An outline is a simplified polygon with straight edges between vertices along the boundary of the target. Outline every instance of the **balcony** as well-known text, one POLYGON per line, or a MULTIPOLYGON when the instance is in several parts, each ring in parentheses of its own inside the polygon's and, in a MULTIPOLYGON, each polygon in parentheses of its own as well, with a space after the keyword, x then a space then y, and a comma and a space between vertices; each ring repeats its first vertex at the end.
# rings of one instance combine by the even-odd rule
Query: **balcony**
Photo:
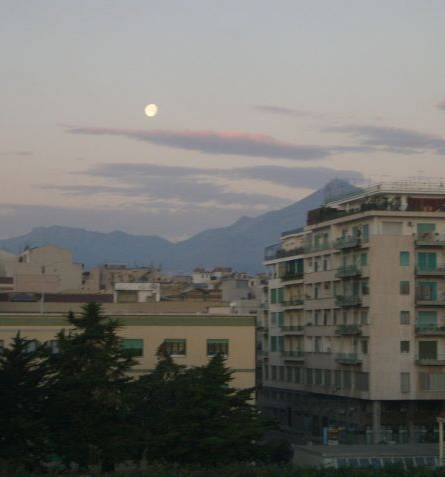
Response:
POLYGON ((437 355, 431 354, 433 355, 418 355, 416 358, 416 363, 417 365, 428 366, 445 366, 445 355, 441 354, 440 355, 436 354, 437 355))
POLYGON ((282 306, 287 308, 294 307, 299 307, 304 305, 304 299, 288 299, 290 300, 285 300, 282 302, 282 306))
POLYGON ((304 278, 304 273, 302 272, 287 272, 281 277, 280 277, 282 281, 288 281, 295 280, 299 280, 304 278))
POLYGON ((354 265, 350 266, 344 266, 337 269, 336 276, 338 278, 347 278, 360 276, 362 272, 360 268, 354 265))
POLYGON ((305 252, 306 253, 317 252, 331 249, 333 247, 332 246, 331 242, 321 242, 323 243, 306 244, 304 248, 305 252))
POLYGON ((283 358, 288 361, 295 361, 304 362, 305 356, 305 351, 295 350, 293 351, 283 351, 282 354, 283 358))
POLYGON ((445 326, 418 324, 416 322, 416 335, 419 336, 445 336, 445 326))
POLYGON ((341 250, 358 247, 361 245, 361 241, 359 237, 350 236, 346 236, 340 238, 335 241, 334 246, 336 249, 341 250))
POLYGON ((281 243, 277 243, 269 246, 265 248, 264 258, 266 261, 298 255, 305 253, 304 247, 299 247, 287 250, 283 249, 281 243))
POLYGON ((361 299, 359 295, 351 295, 347 296, 343 295, 339 295, 337 296, 336 297, 336 306, 341 307, 356 307, 361 305, 361 299))
POLYGON ((362 358, 356 353, 338 353, 335 359, 337 363, 345 365, 358 365, 362 363, 362 358))
POLYGON ((445 234, 431 233, 426 233, 422 234, 417 234, 415 240, 415 245, 418 247, 445 247, 445 234))
POLYGON ((359 325, 341 325, 336 328, 335 333, 336 335, 347 336, 356 336, 361 335, 362 331, 359 325))
POLYGON ((437 277, 445 276, 445 267, 441 266, 443 267, 438 267, 430 269, 421 269, 418 267, 416 267, 416 275, 419 276, 439 276, 437 277))
POLYGON ((305 327, 304 326, 290 325, 284 325, 280 327, 283 333, 283 334, 290 335, 303 335, 305 327))
POLYGON ((261 350, 257 350, 257 354, 258 358, 267 359, 268 359, 268 351, 261 350))
POLYGON ((417 306, 434 307, 444 307, 445 305, 445 296, 439 297, 433 297, 429 294, 425 294, 419 293, 421 294, 416 294, 416 304, 417 306))

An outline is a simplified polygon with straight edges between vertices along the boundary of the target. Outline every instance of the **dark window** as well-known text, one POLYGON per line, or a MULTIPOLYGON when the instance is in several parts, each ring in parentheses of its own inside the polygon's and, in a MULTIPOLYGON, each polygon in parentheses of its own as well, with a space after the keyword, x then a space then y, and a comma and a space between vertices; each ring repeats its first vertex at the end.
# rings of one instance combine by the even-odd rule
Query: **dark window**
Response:
POLYGON ((229 340, 227 339, 208 339, 207 342, 207 355, 210 356, 214 356, 218 354, 221 354, 227 356, 229 353, 229 340))
POLYGON ((186 355, 186 340, 184 339, 168 339, 164 340, 166 351, 168 354, 174 356, 186 355))

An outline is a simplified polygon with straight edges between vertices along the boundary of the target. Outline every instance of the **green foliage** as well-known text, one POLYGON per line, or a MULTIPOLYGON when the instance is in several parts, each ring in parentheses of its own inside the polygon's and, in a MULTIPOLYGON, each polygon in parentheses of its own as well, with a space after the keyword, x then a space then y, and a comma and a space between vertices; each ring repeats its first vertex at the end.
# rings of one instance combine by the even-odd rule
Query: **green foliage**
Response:
MULTIPOLYGON (((289 466, 267 465, 258 466, 246 464, 233 463, 233 464, 211 467, 164 464, 157 464, 149 465, 145 470, 140 470, 102 474, 93 474, 97 477, 103 476, 112 477, 445 477, 444 469, 414 468, 407 470, 395 467, 389 467, 382 469, 353 469, 349 468, 339 469, 327 469, 301 468, 289 466)), ((6 469, 3 473, 0 465, 0 477, 43 477, 43 474, 33 474, 26 472, 11 473, 6 469)), ((68 477, 84 477, 92 474, 64 474, 68 477)))
POLYGON ((52 374, 51 389, 49 396, 48 419, 52 438, 57 454, 61 456, 66 464, 74 462, 83 468, 101 462, 103 467, 112 469, 115 463, 125 458, 127 448, 131 443, 128 437, 131 433, 126 418, 126 396, 129 380, 127 373, 134 364, 134 360, 122 349, 121 340, 117 335, 118 323, 103 316, 100 304, 91 303, 85 305, 79 318, 71 313, 68 318, 73 328, 68 331, 63 330, 57 335, 59 352, 50 356, 49 363, 52 374))
POLYGON ((4 350, 0 357, 0 459, 9 462, 10 468, 35 468, 46 459, 50 450, 47 437, 47 428, 44 416, 47 376, 48 371, 46 362, 42 359, 44 355, 43 349, 33 341, 23 338, 18 333, 13 340, 12 345, 4 350))

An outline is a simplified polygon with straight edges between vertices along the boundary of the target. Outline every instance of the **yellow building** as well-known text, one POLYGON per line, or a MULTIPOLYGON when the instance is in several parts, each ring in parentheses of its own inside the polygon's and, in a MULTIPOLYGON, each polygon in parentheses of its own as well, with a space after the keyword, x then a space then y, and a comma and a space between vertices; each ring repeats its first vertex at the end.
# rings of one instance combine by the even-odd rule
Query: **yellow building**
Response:
MULTIPOLYGON (((219 352, 227 354, 227 366, 234 371, 233 385, 238 388, 247 388, 255 386, 255 316, 224 316, 220 315, 180 314, 170 315, 166 314, 146 315, 107 315, 111 318, 116 319, 122 324, 120 334, 124 340, 123 346, 131 350, 139 363, 133 368, 133 373, 142 374, 154 369, 156 362, 156 352, 163 342, 176 362, 188 366, 197 366, 206 364, 211 356, 219 352)), ((0 314, 0 346, 7 346, 18 331, 24 337, 42 342, 53 340, 61 329, 69 326, 65 315, 61 314, 40 315, 35 313, 28 314, 0 314)))

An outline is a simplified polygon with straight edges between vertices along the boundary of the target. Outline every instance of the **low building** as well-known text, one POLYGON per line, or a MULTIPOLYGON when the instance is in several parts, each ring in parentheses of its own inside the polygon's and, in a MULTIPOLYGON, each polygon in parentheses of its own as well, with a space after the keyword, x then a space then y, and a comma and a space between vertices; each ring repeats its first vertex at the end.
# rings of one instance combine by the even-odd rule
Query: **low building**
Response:
POLYGON ((159 302, 161 297, 160 287, 160 283, 116 283, 114 287, 114 303, 134 303, 154 302, 159 302))
POLYGON ((73 292, 80 291, 82 286, 82 278, 83 266, 73 262, 73 256, 72 251, 51 245, 41 247, 29 248, 17 256, 1 251, 0 258, 0 277, 12 279, 14 285, 13 290, 17 292, 54 293, 73 292))
MULTIPOLYGON (((227 364, 233 371, 233 385, 237 388, 252 388, 255 384, 255 317, 189 314, 140 314, 126 315, 107 315, 123 324, 120 332, 124 347, 129 349, 138 362, 132 371, 136 376, 153 370, 156 365, 156 354, 160 344, 165 344, 173 359, 178 363, 187 366, 197 366, 206 364, 210 357, 219 352, 227 355, 227 364)), ((51 314, 41 315, 33 314, 0 314, 0 347, 7 346, 18 332, 24 337, 42 342, 53 340, 61 329, 69 327, 66 315, 60 314, 51 314)))

